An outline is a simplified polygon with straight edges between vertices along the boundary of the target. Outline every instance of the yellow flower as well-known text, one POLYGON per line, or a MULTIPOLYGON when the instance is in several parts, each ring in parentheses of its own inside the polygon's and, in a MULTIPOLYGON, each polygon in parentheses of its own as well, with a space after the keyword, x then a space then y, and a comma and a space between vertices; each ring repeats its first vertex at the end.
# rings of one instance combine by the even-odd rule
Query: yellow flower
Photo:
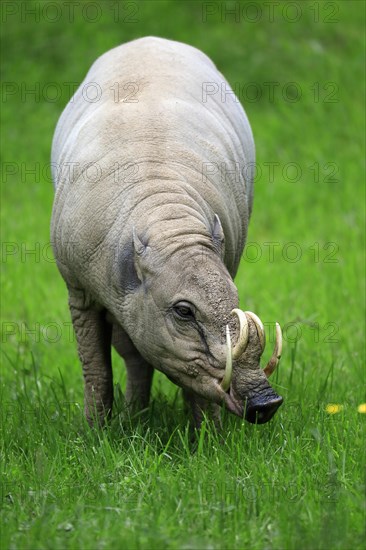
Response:
POLYGON ((343 405, 337 404, 333 404, 331 403, 326 406, 326 412, 329 414, 336 414, 340 412, 343 408, 343 405))
POLYGON ((361 413, 365 414, 366 412, 366 403, 363 403, 359 405, 357 410, 358 410, 359 413, 361 413))

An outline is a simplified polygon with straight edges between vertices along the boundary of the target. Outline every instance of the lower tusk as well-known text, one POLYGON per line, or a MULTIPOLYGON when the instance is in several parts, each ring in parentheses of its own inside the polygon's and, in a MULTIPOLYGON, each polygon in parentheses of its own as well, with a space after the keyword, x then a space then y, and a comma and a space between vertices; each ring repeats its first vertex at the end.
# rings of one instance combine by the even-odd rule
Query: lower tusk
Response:
POLYGON ((232 375, 232 350, 230 333, 228 325, 226 325, 226 337, 227 351, 226 364, 224 376, 222 381, 220 385, 223 390, 226 391, 229 389, 231 381, 232 375))
POLYGON ((271 376, 278 364, 280 360, 282 352, 282 332, 279 323, 276 323, 276 340, 274 350, 272 356, 266 366, 264 370, 267 377, 271 376))

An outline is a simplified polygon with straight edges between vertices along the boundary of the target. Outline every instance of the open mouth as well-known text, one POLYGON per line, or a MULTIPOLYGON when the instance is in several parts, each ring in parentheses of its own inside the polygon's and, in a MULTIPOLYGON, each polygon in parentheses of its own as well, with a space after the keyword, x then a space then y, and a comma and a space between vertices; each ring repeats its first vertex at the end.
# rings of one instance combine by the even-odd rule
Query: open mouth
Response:
POLYGON ((255 424, 263 424, 267 422, 272 418, 283 401, 282 397, 275 394, 271 395, 271 397, 260 401, 258 400, 250 400, 247 398, 242 401, 238 400, 231 386, 223 395, 223 401, 227 409, 232 413, 241 418, 245 417, 248 422, 255 424))
POLYGON ((231 385, 230 387, 225 393, 224 391, 223 400, 225 405, 228 410, 232 413, 242 418, 244 414, 244 403, 240 403, 235 397, 232 390, 232 389, 231 385))

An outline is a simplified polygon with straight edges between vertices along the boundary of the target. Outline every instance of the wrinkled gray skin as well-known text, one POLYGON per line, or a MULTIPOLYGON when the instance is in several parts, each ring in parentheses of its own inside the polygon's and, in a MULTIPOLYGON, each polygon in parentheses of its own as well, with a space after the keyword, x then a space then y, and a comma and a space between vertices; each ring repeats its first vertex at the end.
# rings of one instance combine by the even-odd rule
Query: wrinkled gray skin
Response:
POLYGON ((237 322, 230 312, 238 306, 238 294, 233 282, 245 242, 252 203, 252 172, 248 163, 255 163, 253 138, 245 113, 233 94, 202 95, 203 83, 214 83, 230 92, 229 86, 210 60, 202 52, 184 44, 151 37, 127 43, 106 53, 96 61, 59 119, 53 142, 52 156, 55 197, 51 228, 53 246, 59 269, 68 287, 70 308, 85 380, 85 413, 90 423, 97 417, 102 424, 112 409, 113 396, 111 354, 111 344, 125 360, 127 371, 126 401, 132 409, 138 410, 148 405, 153 370, 157 369, 182 388, 199 428, 203 412, 208 411, 218 425, 220 404, 242 417, 246 407, 277 398, 259 365, 261 350, 255 325, 249 320, 249 344, 243 356, 233 364, 233 377, 230 390, 226 392, 220 388, 226 361, 225 325, 229 322, 234 345, 238 336, 237 322), (181 301, 190 303, 192 313, 188 319, 182 319, 175 306, 181 301), (234 171, 235 162, 242 172, 234 171))

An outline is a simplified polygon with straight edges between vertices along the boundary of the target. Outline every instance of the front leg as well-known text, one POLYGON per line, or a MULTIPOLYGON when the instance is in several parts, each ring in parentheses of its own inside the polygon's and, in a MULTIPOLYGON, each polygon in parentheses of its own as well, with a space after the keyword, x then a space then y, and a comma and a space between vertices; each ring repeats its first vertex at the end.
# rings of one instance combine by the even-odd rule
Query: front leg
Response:
POLYGON ((142 357, 125 331, 114 321, 113 328, 113 334, 112 343, 118 353, 124 359, 127 371, 126 400, 127 407, 131 413, 138 412, 148 407, 154 370, 152 366, 142 357))
POLYGON ((220 407, 217 403, 213 403, 194 393, 183 389, 183 395, 185 402, 191 409, 193 416, 195 426, 198 431, 201 426, 203 420, 205 416, 209 419, 213 421, 215 426, 218 431, 221 431, 222 426, 221 421, 220 411, 220 407))
POLYGON ((113 384, 111 358, 111 326, 107 323, 104 310, 88 303, 84 291, 79 289, 69 288, 69 304, 73 325, 77 340, 79 356, 82 364, 84 379, 84 408, 86 419, 90 425, 97 423, 103 426, 105 419, 111 416, 113 398, 113 384))

